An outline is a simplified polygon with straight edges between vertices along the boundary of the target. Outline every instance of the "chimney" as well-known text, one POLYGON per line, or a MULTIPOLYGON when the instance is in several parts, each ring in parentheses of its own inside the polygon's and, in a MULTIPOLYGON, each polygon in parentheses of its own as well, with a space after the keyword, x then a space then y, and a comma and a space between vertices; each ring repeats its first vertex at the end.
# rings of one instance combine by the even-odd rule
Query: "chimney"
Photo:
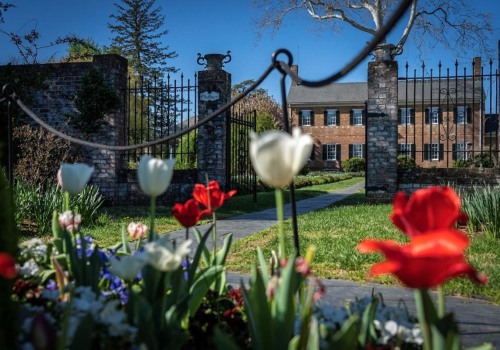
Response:
POLYGON ((474 62, 473 71, 474 69, 473 73, 474 77, 478 77, 482 75, 481 57, 474 57, 473 62, 474 62))
MULTIPOLYGON (((297 75, 298 75, 298 65, 292 65, 291 68, 292 71, 297 75)), ((296 82, 292 80, 292 85, 296 86, 297 84, 296 82)))

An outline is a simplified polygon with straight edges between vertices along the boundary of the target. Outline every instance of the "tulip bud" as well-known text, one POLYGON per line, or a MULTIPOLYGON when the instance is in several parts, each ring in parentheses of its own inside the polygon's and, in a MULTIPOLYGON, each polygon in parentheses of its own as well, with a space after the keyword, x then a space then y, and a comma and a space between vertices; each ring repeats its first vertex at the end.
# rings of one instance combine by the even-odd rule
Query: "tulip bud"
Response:
POLYGON ((131 238, 136 239, 140 239, 146 234, 147 230, 147 226, 143 224, 140 221, 139 223, 131 222, 128 227, 128 231, 131 238))
POLYGON ((90 178, 94 170, 94 168, 82 163, 71 164, 63 163, 60 168, 57 175, 58 183, 63 190, 68 192, 73 195, 80 193, 86 185, 90 178))
POLYGON ((157 197, 166 191, 172 179, 175 162, 175 159, 171 159, 163 160, 146 155, 142 155, 138 169, 138 174, 139 186, 144 193, 152 197, 157 197))
POLYGON ((309 157, 313 146, 313 141, 310 135, 302 134, 299 128, 294 128, 292 135, 282 131, 272 131, 266 132, 258 136, 254 133, 251 133, 250 155, 253 166, 258 176, 267 184, 272 187, 279 188, 289 185, 293 179, 299 172, 309 157))

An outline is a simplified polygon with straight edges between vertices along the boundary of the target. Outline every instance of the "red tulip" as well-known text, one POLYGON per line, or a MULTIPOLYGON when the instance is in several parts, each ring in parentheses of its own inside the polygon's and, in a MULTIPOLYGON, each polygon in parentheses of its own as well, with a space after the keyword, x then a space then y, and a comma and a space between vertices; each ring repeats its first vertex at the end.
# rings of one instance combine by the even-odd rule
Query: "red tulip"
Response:
POLYGON ((211 213, 210 209, 206 209, 202 211, 200 210, 199 205, 197 201, 193 199, 189 199, 185 204, 177 203, 172 207, 172 211, 173 215, 183 226, 187 228, 195 226, 198 222, 203 216, 211 213))
POLYGON ((390 216, 390 218, 394 225, 411 237, 433 230, 444 229, 451 229, 455 227, 455 223, 459 220, 463 221, 466 216, 460 211, 461 203, 460 199, 453 189, 445 187, 429 187, 431 188, 418 190, 413 193, 408 201, 405 192, 396 193, 393 203, 393 211, 390 216))
POLYGON ((442 229, 427 232, 423 235, 414 236, 409 244, 400 246, 397 242, 390 240, 385 241, 365 240, 358 245, 358 250, 362 253, 368 253, 380 250, 387 260, 376 264, 370 270, 370 275, 393 274, 409 288, 431 288, 440 285, 450 278, 462 275, 468 276, 471 280, 483 284, 487 284, 487 278, 478 274, 465 260, 464 251, 469 243, 468 238, 461 231, 450 229, 442 229))
POLYGON ((17 271, 15 265, 15 259, 9 254, 4 252, 0 252, 0 276, 7 279, 11 279, 13 278, 17 275, 17 271))
POLYGON ((217 181, 214 180, 209 182, 208 187, 201 184, 195 184, 193 192, 193 196, 196 201, 203 205, 207 208, 213 211, 221 207, 224 203, 224 201, 230 198, 236 194, 236 190, 229 191, 228 193, 223 193, 221 190, 217 181))

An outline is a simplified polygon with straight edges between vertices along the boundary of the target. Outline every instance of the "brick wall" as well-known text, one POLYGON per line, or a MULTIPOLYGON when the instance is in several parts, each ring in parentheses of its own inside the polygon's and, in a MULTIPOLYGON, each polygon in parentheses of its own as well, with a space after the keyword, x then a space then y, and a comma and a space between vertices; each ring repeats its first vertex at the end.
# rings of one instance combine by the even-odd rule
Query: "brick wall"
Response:
POLYGON ((497 169, 491 168, 418 168, 407 170, 398 170, 399 191, 403 191, 409 194, 418 189, 435 185, 442 186, 446 186, 451 185, 456 188, 462 188, 466 190, 471 190, 474 186, 481 187, 485 185, 497 186, 500 181, 500 174, 497 169))

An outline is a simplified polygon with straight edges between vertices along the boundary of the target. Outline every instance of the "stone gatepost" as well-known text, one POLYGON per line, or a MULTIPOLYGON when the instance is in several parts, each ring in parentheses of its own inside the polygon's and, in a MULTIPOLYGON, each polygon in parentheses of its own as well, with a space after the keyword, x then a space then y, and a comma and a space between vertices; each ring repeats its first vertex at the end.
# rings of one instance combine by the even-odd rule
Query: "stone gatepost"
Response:
MULTIPOLYGON (((207 180, 217 180, 221 187, 224 187, 226 183, 226 154, 227 122, 231 112, 230 109, 225 111, 201 127, 198 132, 198 182, 205 184, 207 180)), ((202 120, 219 108, 230 101, 231 97, 231 74, 223 70, 223 65, 231 60, 229 52, 225 55, 221 54, 207 54, 202 57, 199 53, 198 62, 201 66, 205 60, 205 70, 198 71, 198 112, 199 120, 202 120)))
POLYGON ((378 200, 391 201, 397 190, 397 159, 398 93, 398 64, 386 53, 391 49, 392 45, 385 45, 376 49, 376 61, 368 63, 368 98, 367 105, 366 138, 367 147, 366 152, 366 194, 368 198, 378 200))

